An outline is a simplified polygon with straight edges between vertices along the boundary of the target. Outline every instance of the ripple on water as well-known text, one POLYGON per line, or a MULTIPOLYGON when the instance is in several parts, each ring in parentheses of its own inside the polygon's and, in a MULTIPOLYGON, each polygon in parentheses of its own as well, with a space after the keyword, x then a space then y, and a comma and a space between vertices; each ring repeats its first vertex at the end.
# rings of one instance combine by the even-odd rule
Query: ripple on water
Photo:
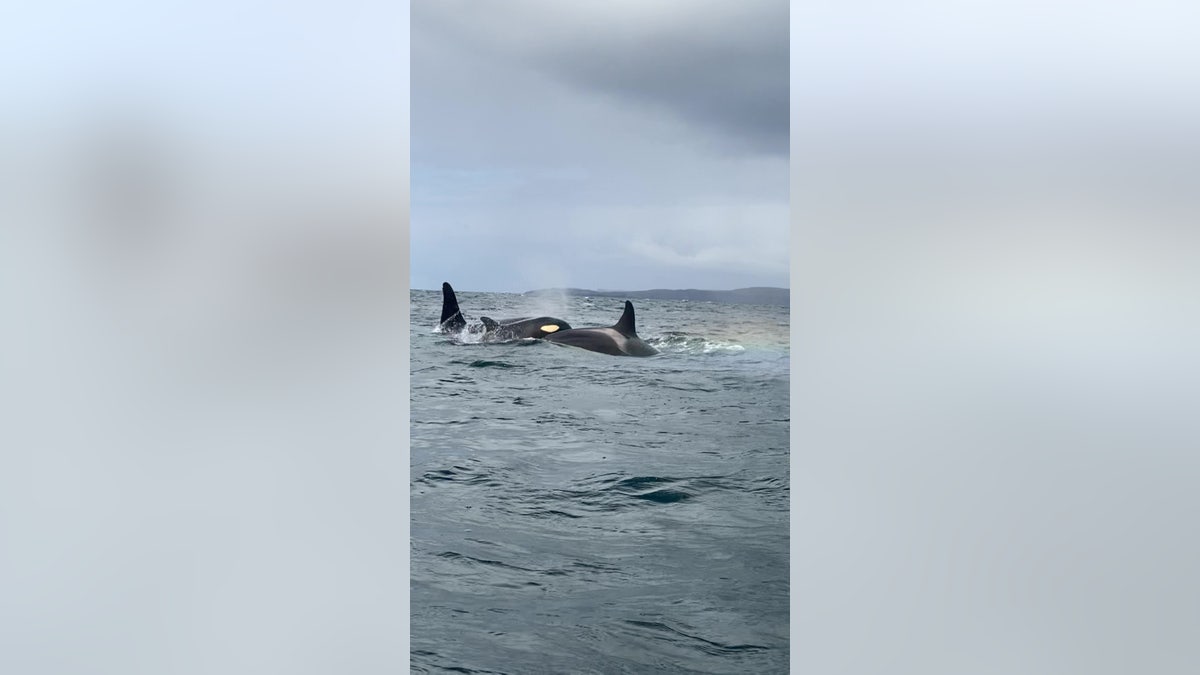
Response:
MULTIPOLYGON (((664 353, 649 359, 618 358, 531 341, 505 344, 456 344, 422 330, 439 317, 440 292, 412 294, 411 406, 412 672, 602 673, 679 672, 757 673, 786 672, 788 660, 788 445, 787 316, 774 309, 647 301, 637 303, 640 332, 664 353)), ((571 298, 558 315, 578 325, 605 325, 619 315, 620 301, 596 297, 590 307, 571 298)), ((490 316, 529 314, 521 296, 460 293, 464 313, 486 306, 490 316)))

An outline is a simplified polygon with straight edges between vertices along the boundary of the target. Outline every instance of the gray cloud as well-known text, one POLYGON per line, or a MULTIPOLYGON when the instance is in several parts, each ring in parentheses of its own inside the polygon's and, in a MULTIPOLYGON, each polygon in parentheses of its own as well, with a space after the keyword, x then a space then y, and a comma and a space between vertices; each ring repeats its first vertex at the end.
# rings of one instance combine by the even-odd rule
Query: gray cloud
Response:
POLYGON ((546 284, 612 288, 673 287, 727 288, 752 285, 787 285, 788 188, 787 5, 782 3, 557 3, 518 0, 502 3, 467 3, 450 1, 414 5, 412 41, 413 287, 434 289, 446 278, 465 289, 520 291, 546 284))
POLYGON ((748 150, 786 155, 789 128, 788 105, 788 53, 787 4, 761 3, 749 10, 719 23, 701 10, 702 22, 668 21, 622 25, 622 40, 604 39, 590 31, 568 45, 561 40, 538 54, 545 68, 567 82, 633 101, 662 107, 681 118, 737 139, 748 150))
POLYGON ((516 2, 464 10, 449 2, 435 14, 421 14, 460 39, 470 40, 476 49, 486 49, 493 58, 515 59, 566 84, 621 99, 628 104, 653 106, 717 135, 722 148, 786 155, 789 126, 788 4, 779 0, 763 0, 745 3, 689 2, 655 3, 655 8, 589 3, 516 2))

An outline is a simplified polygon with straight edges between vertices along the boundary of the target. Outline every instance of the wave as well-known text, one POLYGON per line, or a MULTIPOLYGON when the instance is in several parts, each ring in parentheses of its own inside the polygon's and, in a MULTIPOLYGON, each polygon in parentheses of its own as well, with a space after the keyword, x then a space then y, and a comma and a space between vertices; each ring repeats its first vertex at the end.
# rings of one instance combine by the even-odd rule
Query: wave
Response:
POLYGON ((645 338, 646 342, 663 352, 708 355, 737 355, 745 352, 745 347, 737 342, 716 340, 704 336, 691 334, 680 331, 668 331, 659 336, 645 338))

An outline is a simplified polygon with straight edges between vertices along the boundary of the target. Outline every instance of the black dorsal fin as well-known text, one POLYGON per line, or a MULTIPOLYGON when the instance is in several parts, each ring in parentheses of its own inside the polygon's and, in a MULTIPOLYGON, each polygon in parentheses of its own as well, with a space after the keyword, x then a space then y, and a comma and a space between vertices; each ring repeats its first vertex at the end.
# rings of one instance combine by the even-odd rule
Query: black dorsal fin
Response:
POLYGON ((444 282, 442 286, 443 296, 443 305, 440 324, 443 328, 449 330, 460 330, 466 323, 460 312, 456 296, 454 291, 448 282, 444 282))
POLYGON ((634 309, 631 301, 626 300, 623 314, 613 328, 623 335, 630 337, 637 337, 635 325, 635 320, 634 309))
POLYGON ((480 321, 485 327, 486 331, 493 331, 500 327, 499 326, 498 322, 494 320, 489 317, 484 316, 480 317, 480 321))

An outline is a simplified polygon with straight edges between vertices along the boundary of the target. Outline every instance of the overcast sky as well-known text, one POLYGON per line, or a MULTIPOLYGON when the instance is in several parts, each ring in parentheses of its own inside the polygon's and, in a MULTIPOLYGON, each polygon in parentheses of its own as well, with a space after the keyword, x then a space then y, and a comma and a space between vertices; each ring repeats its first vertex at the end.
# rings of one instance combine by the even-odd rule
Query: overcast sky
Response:
POLYGON ((512 0, 501 3, 415 2, 411 14, 411 72, 412 288, 435 289, 445 280, 464 290, 519 291, 555 286, 624 290, 679 288, 725 289, 757 285, 788 286, 788 3, 778 0, 746 2, 556 2, 549 0, 512 0))

